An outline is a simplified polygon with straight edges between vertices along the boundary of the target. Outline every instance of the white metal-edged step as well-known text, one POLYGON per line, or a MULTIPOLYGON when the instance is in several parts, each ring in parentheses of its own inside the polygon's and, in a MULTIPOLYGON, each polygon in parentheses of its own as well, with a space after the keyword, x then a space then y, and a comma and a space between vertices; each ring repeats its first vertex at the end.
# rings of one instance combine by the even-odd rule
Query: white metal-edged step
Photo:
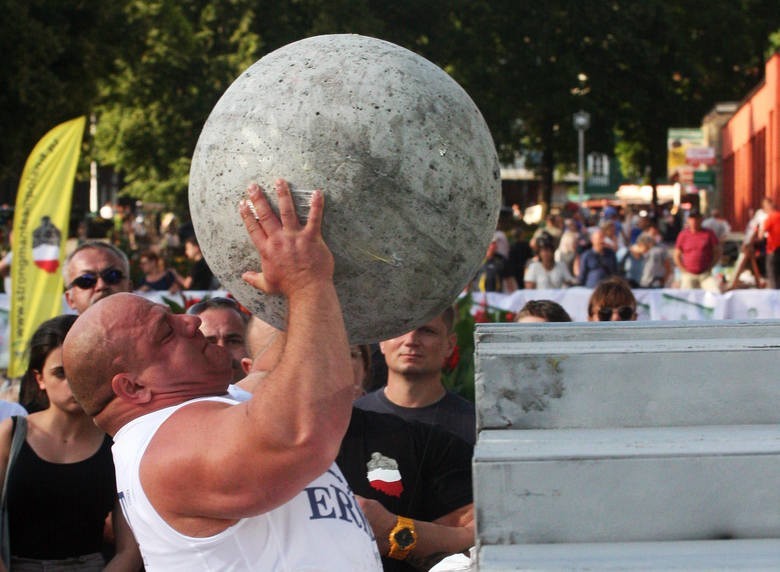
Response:
POLYGON ((479 571, 484 572, 505 572, 636 571, 705 571, 709 572, 726 571, 777 572, 780 568, 780 539, 750 539, 743 540, 687 541, 666 542, 557 544, 518 545, 510 546, 482 546, 478 552, 479 571))
MULTIPOLYGON (((743 338, 706 337, 710 328, 685 328, 689 336, 701 334, 701 338, 679 337, 679 333, 660 338, 610 340, 592 339, 499 342, 478 344, 476 352, 476 372, 477 424, 479 429, 514 428, 582 428, 704 425, 719 423, 728 425, 780 423, 780 384, 773 381, 773 375, 780 360, 780 337, 762 337, 765 327, 755 327, 749 337, 747 328, 742 328, 743 338)), ((676 331, 666 328, 626 330, 627 335, 639 331, 660 336, 676 331)), ((614 333, 616 327, 604 329, 614 333)))
POLYGON ((473 460, 477 532, 482 544, 513 544, 698 540, 780 537, 780 425, 718 426, 672 428, 484 431, 480 433, 473 460))

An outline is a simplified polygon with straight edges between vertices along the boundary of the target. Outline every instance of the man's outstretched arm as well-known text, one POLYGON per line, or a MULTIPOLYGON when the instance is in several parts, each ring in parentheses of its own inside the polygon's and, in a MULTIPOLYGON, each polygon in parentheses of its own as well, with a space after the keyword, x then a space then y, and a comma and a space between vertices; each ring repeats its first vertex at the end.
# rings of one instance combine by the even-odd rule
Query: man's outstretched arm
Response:
MULTIPOLYGON (((276 182, 279 216, 275 215, 258 185, 250 185, 249 196, 253 209, 244 201, 239 210, 251 239, 262 260, 262 272, 246 272, 243 280, 269 294, 284 295, 288 302, 287 342, 278 366, 261 381, 250 400, 235 407, 213 402, 193 403, 176 412, 157 432, 142 463, 142 480, 155 507, 191 531, 207 519, 233 520, 266 512, 286 502, 327 469, 334 460, 350 418, 352 398, 350 353, 341 310, 333 281, 334 260, 320 233, 325 199, 320 191, 314 194, 307 224, 300 226, 287 182, 276 182)), ((223 528, 217 521, 204 528, 204 533, 223 528)))

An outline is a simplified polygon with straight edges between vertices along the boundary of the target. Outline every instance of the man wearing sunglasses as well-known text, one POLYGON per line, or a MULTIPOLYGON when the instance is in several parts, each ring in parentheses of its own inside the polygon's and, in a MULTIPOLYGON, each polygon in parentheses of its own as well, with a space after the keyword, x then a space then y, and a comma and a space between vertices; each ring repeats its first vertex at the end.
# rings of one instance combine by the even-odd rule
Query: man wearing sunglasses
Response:
POLYGON ((76 248, 67 258, 63 267, 63 274, 66 291, 65 296, 68 305, 80 315, 94 303, 106 297, 119 292, 129 292, 133 289, 130 281, 129 262, 126 254, 110 243, 94 240, 85 242, 76 248))
POLYGON ((600 281, 590 296, 588 308, 588 321, 635 321, 637 317, 636 309, 637 305, 636 300, 630 287, 625 280, 616 276, 600 281))

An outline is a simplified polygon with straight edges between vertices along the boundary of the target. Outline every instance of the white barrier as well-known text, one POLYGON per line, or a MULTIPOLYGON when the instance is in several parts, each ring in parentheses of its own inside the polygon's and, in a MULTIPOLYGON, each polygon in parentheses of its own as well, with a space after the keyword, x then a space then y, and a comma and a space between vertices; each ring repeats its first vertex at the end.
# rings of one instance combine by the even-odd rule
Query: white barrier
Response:
MULTIPOLYGON (((780 290, 750 289, 735 290, 723 294, 702 290, 656 289, 633 289, 638 303, 638 320, 703 320, 780 318, 780 290)), ((549 299, 561 304, 575 321, 586 321, 588 302, 592 289, 577 287, 565 289, 551 290, 519 290, 511 294, 488 293, 487 295, 477 293, 473 294, 475 304, 479 305, 487 296, 487 305, 512 312, 518 312, 528 300, 549 299)))
MULTIPOLYGON (((701 290, 657 289, 634 289, 638 304, 638 320, 704 320, 780 318, 780 290, 749 289, 737 290, 722 294, 701 290)), ((588 300, 592 289, 575 287, 566 289, 550 290, 519 290, 512 294, 487 293, 487 305, 517 313, 527 300, 549 299, 560 303, 575 321, 586 321, 588 300)), ((183 307, 190 301, 198 300, 206 296, 227 296, 227 291, 186 291, 173 294, 166 292, 147 292, 139 294, 161 303, 164 297, 183 307)), ((9 297, 0 292, 0 369, 7 367, 9 339, 9 297)), ((474 292, 473 297, 476 305, 483 302, 485 295, 474 292)), ((73 313, 66 303, 63 295, 63 313, 73 313)))

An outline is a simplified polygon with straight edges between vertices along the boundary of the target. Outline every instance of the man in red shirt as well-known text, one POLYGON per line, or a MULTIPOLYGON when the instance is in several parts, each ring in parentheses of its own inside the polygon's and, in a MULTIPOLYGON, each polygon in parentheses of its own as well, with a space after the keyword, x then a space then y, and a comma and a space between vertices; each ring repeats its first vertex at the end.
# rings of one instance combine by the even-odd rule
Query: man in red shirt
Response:
POLYGON ((762 228, 763 235, 766 239, 766 265, 765 270, 767 281, 767 287, 773 289, 777 289, 780 282, 780 254, 777 250, 780 245, 780 211, 777 209, 773 200, 767 197, 763 202, 763 208, 767 215, 762 228))
POLYGON ((685 289, 697 289, 702 287, 702 283, 710 274, 710 270, 719 261, 721 254, 721 246, 717 237, 711 230, 701 227, 702 215, 698 208, 694 207, 690 210, 685 229, 678 234, 674 256, 675 263, 680 269, 681 273, 680 288, 685 289))

